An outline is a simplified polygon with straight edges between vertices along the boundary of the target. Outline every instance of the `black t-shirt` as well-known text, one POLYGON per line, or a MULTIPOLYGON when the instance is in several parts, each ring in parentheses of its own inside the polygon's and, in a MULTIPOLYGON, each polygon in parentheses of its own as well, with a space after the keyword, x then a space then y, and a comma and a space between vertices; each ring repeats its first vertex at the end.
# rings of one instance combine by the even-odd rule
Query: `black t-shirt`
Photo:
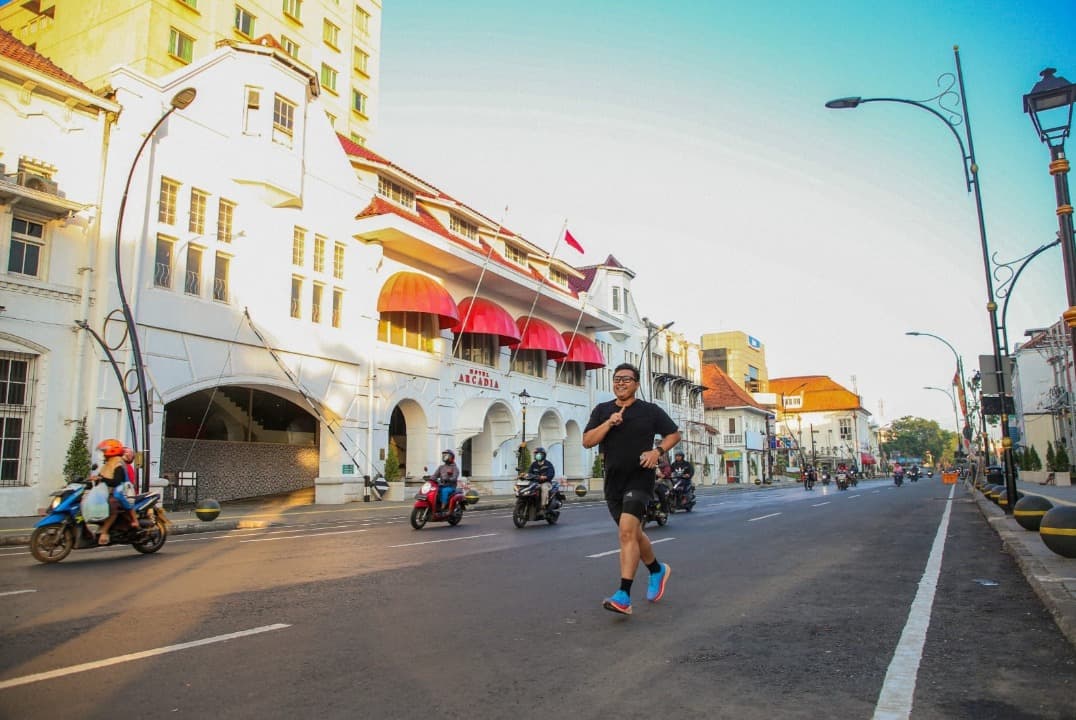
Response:
MULTIPOLYGON (((611 427, 599 447, 605 458, 605 483, 607 488, 624 489, 631 487, 652 487, 655 478, 654 470, 640 467, 640 454, 654 448, 655 435, 663 437, 678 431, 677 425, 661 407, 637 398, 623 413, 623 421, 620 426, 611 427)), ((584 432, 594 429, 604 422, 619 409, 614 399, 597 405, 594 409, 584 432)))

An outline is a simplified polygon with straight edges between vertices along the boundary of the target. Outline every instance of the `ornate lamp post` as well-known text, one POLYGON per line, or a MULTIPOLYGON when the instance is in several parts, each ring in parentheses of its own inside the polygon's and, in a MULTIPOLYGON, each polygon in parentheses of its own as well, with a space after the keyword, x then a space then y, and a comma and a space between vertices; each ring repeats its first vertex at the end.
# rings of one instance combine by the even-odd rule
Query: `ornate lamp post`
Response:
POLYGON ((519 400, 522 412, 522 431, 521 442, 517 452, 517 472, 524 473, 527 469, 524 465, 524 455, 527 447, 526 434, 526 428, 527 406, 532 398, 524 388, 518 395, 519 400))
POLYGON ((647 330, 646 340, 643 350, 643 359, 646 364, 647 373, 646 374, 647 379, 648 401, 653 402, 653 373, 649 349, 652 342, 659 334, 672 326, 675 321, 670 321, 660 326, 652 324, 648 318, 644 317, 642 319, 646 326, 647 330))
POLYGON ((934 386, 923 386, 924 389, 942 392, 950 397, 953 407, 955 425, 957 434, 959 439, 961 431, 955 394, 946 389, 934 386))
MULTIPOLYGON (((978 173, 979 167, 976 163, 958 45, 953 47, 956 74, 946 73, 939 77, 939 81, 948 78, 950 84, 939 94, 924 101, 895 98, 871 98, 849 97, 832 100, 826 103, 826 107, 832 109, 850 109, 869 102, 886 102, 910 105, 928 112, 942 121, 957 141, 962 155, 963 167, 967 189, 974 194, 987 294, 987 308, 990 319, 996 382, 1001 402, 1000 418, 1006 486, 1009 497, 1016 497, 1016 486, 1011 451, 1006 398, 1008 394, 1005 379, 990 256, 986 232, 978 173), (958 98, 961 104, 960 112, 944 104, 944 100, 954 101, 958 98), (962 123, 964 130, 964 140, 956 129, 962 123), (928 105, 935 101, 945 114, 928 105), (955 84, 959 91, 953 90, 955 84)), ((1006 512, 1012 513, 1012 504, 1006 507, 1006 512)))
MULTIPOLYGON (((132 438, 133 447, 142 449, 141 492, 148 492, 150 476, 150 440, 151 408, 144 363, 135 320, 126 296, 122 274, 121 251, 124 215, 131 184, 136 167, 142 153, 159 128, 174 111, 184 109, 192 103, 197 93, 195 89, 189 87, 180 91, 171 99, 169 108, 158 120, 145 136, 131 163, 119 209, 114 248, 114 261, 116 284, 127 334, 130 337, 141 419, 141 436, 132 438)), ((122 390, 128 392, 125 385, 122 390)))
POLYGON ((1067 297, 1069 307, 1063 314, 1070 333, 1070 344, 1076 358, 1076 258, 1074 254, 1073 206, 1070 199, 1068 183, 1069 162, 1065 155, 1064 143, 1071 130, 1074 106, 1076 102, 1076 85, 1055 74, 1057 69, 1047 68, 1040 73, 1042 78, 1023 99, 1024 111, 1029 114, 1040 140, 1049 147, 1051 155, 1049 170, 1054 179, 1060 240, 1062 249, 1067 297))
MULTIPOLYGON (((966 382, 962 358, 955 349, 952 344, 940 336, 932 334, 915 331, 909 331, 904 334, 911 336, 923 336, 933 338, 945 344, 953 353, 956 361, 956 365, 962 396, 966 391, 966 382)), ((958 436, 962 435, 964 439, 970 442, 972 431, 965 402, 963 408, 964 422, 962 430, 958 424, 958 436)), ((956 408, 955 395, 954 397, 954 411, 956 408)))

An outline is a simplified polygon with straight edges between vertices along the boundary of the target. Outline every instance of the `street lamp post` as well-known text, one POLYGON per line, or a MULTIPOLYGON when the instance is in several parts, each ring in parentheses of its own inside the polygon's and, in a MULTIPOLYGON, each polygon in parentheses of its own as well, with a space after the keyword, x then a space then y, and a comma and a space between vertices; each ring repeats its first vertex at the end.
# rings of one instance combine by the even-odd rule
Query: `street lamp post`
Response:
POLYGON ((924 386, 924 389, 942 392, 950 397, 952 401, 954 415, 955 427, 957 428, 958 444, 960 441, 960 435, 961 431, 957 409, 957 403, 955 394, 950 391, 943 388, 932 386, 924 386))
POLYGON ((527 447, 526 434, 526 428, 527 406, 532 398, 524 388, 518 395, 519 400, 522 412, 522 432, 521 441, 517 453, 517 472, 524 473, 527 469, 524 465, 524 455, 527 447))
MULTIPOLYGON (((126 296, 122 274, 121 251, 124 215, 131 184, 136 167, 142 153, 159 128, 174 111, 185 109, 196 98, 197 90, 188 87, 173 95, 168 109, 145 136, 132 161, 119 208, 114 247, 114 263, 116 284, 127 334, 130 338, 141 417, 141 437, 133 437, 132 442, 135 448, 141 447, 142 456, 141 479, 141 492, 148 492, 150 477, 150 440, 151 410, 145 368, 138 335, 136 322, 126 296)), ((127 392, 126 387, 122 387, 120 391, 127 392)))
MULTIPOLYGON (((953 352, 956 363, 957 373, 962 394, 966 392, 966 382, 962 358, 951 343, 940 336, 929 333, 925 333, 916 331, 909 331, 904 334, 911 336, 923 336, 933 338, 943 343, 953 352)), ((958 422, 958 438, 962 436, 966 440, 970 443, 970 437, 972 433, 970 423, 967 412, 966 402, 963 408, 964 422, 963 429, 960 428, 958 422)), ((956 408, 956 401, 954 395, 954 411, 956 408)))
POLYGON ((1070 166, 1065 154, 1064 142, 1072 127, 1073 108, 1076 103, 1076 85, 1055 74, 1057 69, 1047 68, 1040 73, 1041 79, 1023 99, 1024 111, 1029 114, 1040 140, 1049 147, 1051 155, 1049 170, 1054 179, 1058 220, 1064 267, 1068 307, 1063 316, 1069 329, 1070 343, 1076 358, 1076 259, 1074 251, 1073 209, 1069 195, 1068 176, 1070 166))
MULTIPOLYGON (((937 100, 947 116, 923 102, 898 98, 871 98, 849 97, 832 100, 826 103, 826 107, 832 109, 850 109, 869 102, 888 102, 910 105, 926 111, 941 120, 956 139, 962 155, 964 176, 968 191, 974 194, 987 295, 987 308, 990 321, 995 376, 1001 403, 1000 413, 1004 471, 1008 496, 1016 498, 1016 486, 1012 460, 1006 399, 1007 395, 994 290, 991 263, 982 204, 980 182, 978 175, 979 167, 976 161, 958 45, 953 47, 956 70, 955 79, 949 72, 940 77, 950 77, 951 84, 938 95, 926 102, 937 100), (961 105, 961 113, 940 103, 942 99, 951 99, 958 94, 961 105), (957 129, 958 124, 963 124, 966 146, 957 129), (958 88, 958 92, 953 90, 954 81, 958 88)), ((1012 513, 1012 503, 1006 506, 1006 513, 1012 513)))
POLYGON ((644 317, 642 319, 647 329, 647 335, 643 350, 643 359, 646 363, 648 400, 653 403, 653 372, 649 349, 652 342, 659 334, 672 326, 675 321, 670 321, 660 326, 653 324, 648 318, 644 317))

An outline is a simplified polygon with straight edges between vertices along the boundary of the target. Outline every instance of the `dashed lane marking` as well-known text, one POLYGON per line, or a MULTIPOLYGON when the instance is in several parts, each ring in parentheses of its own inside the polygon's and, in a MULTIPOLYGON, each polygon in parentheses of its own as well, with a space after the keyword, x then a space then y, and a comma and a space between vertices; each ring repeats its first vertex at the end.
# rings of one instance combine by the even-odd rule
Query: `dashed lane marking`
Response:
POLYGON ((783 514, 780 512, 776 512, 778 513, 773 513, 753 518, 748 519, 748 522, 754 522, 760 520, 771 518, 783 514))
POLYGON ((367 529, 359 529, 355 530, 349 530, 293 535, 285 537, 272 537, 241 540, 240 543, 248 543, 287 540, 293 540, 304 539, 323 536, 347 534, 351 534, 367 532, 367 529))
POLYGON ((463 537, 442 539, 404 544, 392 545, 387 547, 394 548, 409 547, 416 546, 449 542, 453 542, 474 539, 489 537, 497 535, 499 533, 488 533, 484 534, 463 537))
POLYGON ((23 589, 19 590, 0 592, 0 596, 7 596, 23 594, 36 592, 36 589, 23 589))
POLYGON ((826 505, 831 504, 832 501, 824 501, 826 502, 817 503, 812 505, 812 507, 818 507, 826 505))
MULTIPOLYGON (((619 549, 613 550, 586 556, 588 558, 598 558, 621 553, 619 549)), ((651 545, 655 545, 677 539, 674 537, 669 537, 650 541, 651 545)))
POLYGON ((129 654, 40 673, 0 681, 0 690, 56 678, 109 666, 215 643, 232 640, 247 636, 288 628, 289 624, 279 623, 213 637, 129 654))

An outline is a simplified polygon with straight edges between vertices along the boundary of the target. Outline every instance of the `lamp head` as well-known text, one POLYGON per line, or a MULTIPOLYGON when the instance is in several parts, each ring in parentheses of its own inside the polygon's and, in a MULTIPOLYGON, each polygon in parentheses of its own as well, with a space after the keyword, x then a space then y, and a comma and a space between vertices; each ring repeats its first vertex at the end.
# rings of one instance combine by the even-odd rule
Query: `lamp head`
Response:
POLYGON ((526 389, 523 389, 518 395, 521 405, 525 406, 530 400, 532 396, 530 396, 526 389))
POLYGON ((1065 138, 1069 136, 1072 124, 1073 108, 1076 103, 1076 85, 1059 76, 1055 68, 1046 68, 1040 72, 1041 79, 1023 99, 1024 112, 1029 114, 1041 141, 1050 146, 1063 146, 1065 138))
POLYGON ((920 332, 916 331, 909 331, 905 332, 905 335, 912 336, 920 336, 921 334, 920 332))
POLYGON ((182 110, 189 106, 194 100, 197 94, 196 88, 189 87, 181 90, 173 96, 170 103, 174 109, 182 110))
POLYGON ((831 100, 825 103, 825 107, 831 109, 852 109, 858 107, 862 101, 862 97, 847 97, 831 100))

